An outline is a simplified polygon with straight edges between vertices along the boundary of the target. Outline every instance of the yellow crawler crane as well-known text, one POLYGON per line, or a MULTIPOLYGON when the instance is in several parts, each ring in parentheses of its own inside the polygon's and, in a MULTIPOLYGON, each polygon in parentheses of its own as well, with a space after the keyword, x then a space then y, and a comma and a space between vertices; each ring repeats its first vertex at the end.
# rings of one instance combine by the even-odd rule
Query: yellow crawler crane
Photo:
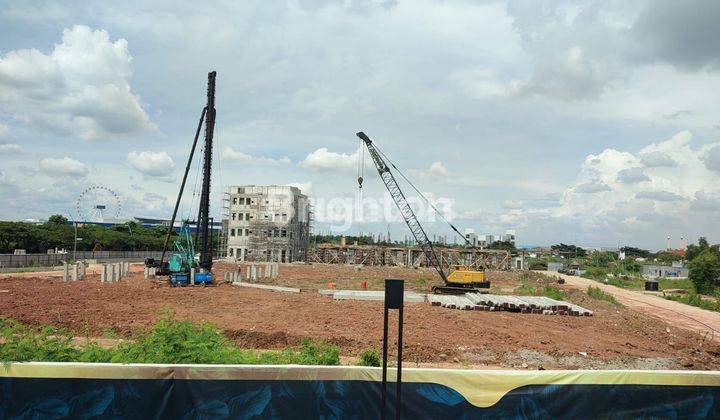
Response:
MULTIPOLYGON (((432 244, 404 195, 388 165, 389 159, 377 148, 369 137, 361 131, 356 134, 367 148, 379 174, 405 221, 417 243, 421 248, 429 264, 436 269, 444 284, 432 287, 433 293, 460 294, 490 288, 490 283, 485 278, 485 272, 469 270, 467 266, 455 266, 455 270, 447 276, 432 244)), ((445 219, 442 215, 406 177, 399 170, 391 161, 390 164, 412 187, 438 214, 446 223, 470 245, 466 237, 460 233, 458 229, 445 219)), ((359 152, 358 173, 358 179, 359 187, 362 188, 363 176, 363 164, 364 158, 363 154, 359 152)))

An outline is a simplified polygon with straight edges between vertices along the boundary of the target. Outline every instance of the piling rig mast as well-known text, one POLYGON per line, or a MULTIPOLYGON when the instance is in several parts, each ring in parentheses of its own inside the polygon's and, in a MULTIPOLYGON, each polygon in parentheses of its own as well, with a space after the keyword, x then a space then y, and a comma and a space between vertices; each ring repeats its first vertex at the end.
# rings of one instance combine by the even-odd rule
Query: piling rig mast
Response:
MULTIPOLYGON (((363 132, 358 132, 357 135, 365 145, 381 178, 417 243, 421 248, 428 262, 437 272, 444 284, 440 286, 433 286, 432 291, 436 293, 465 293, 471 291, 477 291, 482 288, 489 288, 490 284, 485 279, 484 271, 473 271, 464 266, 460 266, 449 275, 446 275, 433 244, 430 240, 407 200, 390 168, 386 162, 387 158, 374 144, 370 138, 363 132)), ((454 225, 446 220, 447 224, 469 244, 467 240, 454 225)), ((362 170, 359 170, 358 182, 361 189, 363 180, 362 170)), ((424 200, 426 198, 413 186, 424 200)), ((390 163, 394 169, 398 170, 394 164, 390 163)), ((438 210, 431 205, 436 212, 438 210)), ((362 162, 358 162, 361 167, 362 162)))
POLYGON ((210 224, 212 220, 209 215, 212 157, 212 149, 216 111, 215 106, 215 87, 216 71, 208 72, 207 99, 207 105, 203 108, 194 138, 178 195, 163 246, 161 257, 159 263, 151 259, 146 260, 146 265, 159 267, 158 274, 169 275, 172 285, 197 284, 208 284, 212 282, 212 262, 213 254, 212 231, 210 224), (164 260, 170 237, 173 231, 177 214, 203 123, 205 123, 205 137, 204 142, 202 187, 198 213, 198 217, 195 223, 196 231, 194 242, 189 234, 188 226, 191 222, 185 221, 180 235, 175 244, 175 252, 170 260, 191 260, 184 264, 169 264, 164 260), (196 260, 195 255, 190 258, 186 255, 176 255, 179 249, 185 254, 189 248, 199 251, 199 256, 196 260), (195 279, 190 276, 194 268, 199 268, 199 272, 195 273, 195 279))

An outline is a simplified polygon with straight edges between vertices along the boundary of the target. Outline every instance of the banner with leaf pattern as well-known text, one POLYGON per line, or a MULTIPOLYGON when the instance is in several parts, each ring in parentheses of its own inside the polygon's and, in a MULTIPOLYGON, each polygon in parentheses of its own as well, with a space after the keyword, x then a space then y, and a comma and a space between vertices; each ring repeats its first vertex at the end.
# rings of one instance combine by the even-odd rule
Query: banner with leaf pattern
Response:
MULTIPOLYGON (((131 365, 64 363, 6 363, 0 366, 0 418, 168 418, 185 419, 210 418, 380 418, 380 369, 363 367, 183 365, 131 365)), ((655 417, 660 418, 720 418, 720 372, 678 371, 486 371, 435 369, 403 369, 402 412, 404 418, 599 418, 655 417)), ((394 416, 394 371, 390 370, 389 381, 388 415, 394 416)))

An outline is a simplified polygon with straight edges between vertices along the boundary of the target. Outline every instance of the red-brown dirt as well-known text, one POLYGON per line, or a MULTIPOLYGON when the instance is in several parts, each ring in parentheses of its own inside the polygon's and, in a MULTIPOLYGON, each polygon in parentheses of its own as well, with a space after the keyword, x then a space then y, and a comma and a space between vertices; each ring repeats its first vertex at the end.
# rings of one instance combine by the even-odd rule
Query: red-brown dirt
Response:
MULTIPOLYGON (((0 315, 14 318, 27 324, 65 326, 81 335, 98 336, 110 330, 121 336, 129 336, 152 325, 162 308, 170 308, 180 318, 211 322, 223 329, 229 337, 242 347, 267 349, 294 346, 304 337, 328 339, 340 347, 344 356, 355 356, 365 349, 381 347, 382 327, 382 302, 337 300, 311 292, 295 294, 245 288, 224 284, 213 287, 170 287, 162 280, 145 280, 140 273, 118 283, 102 284, 95 275, 83 281, 63 283, 59 278, 0 278, 0 307, 0 315)), ((593 300, 579 290, 568 288, 569 300, 595 311, 595 317, 553 316, 511 313, 450 310, 425 303, 407 303, 405 312, 404 359, 408 363, 542 368, 641 368, 716 369, 720 367, 720 347, 706 341, 698 334, 671 327, 662 321, 629 309, 593 300)), ((363 280, 376 287, 384 277, 406 278, 410 284, 418 280, 418 269, 365 267, 358 271, 355 267, 318 265, 281 265, 280 276, 272 282, 316 290, 332 280, 340 286, 350 286, 363 280)), ((517 283, 516 273, 491 273, 494 282, 505 288, 517 283)), ((216 268, 216 277, 222 279, 224 271, 235 266, 220 263, 216 268)), ((426 285, 414 288, 422 289, 432 284, 434 278, 429 270, 425 270, 426 285)))

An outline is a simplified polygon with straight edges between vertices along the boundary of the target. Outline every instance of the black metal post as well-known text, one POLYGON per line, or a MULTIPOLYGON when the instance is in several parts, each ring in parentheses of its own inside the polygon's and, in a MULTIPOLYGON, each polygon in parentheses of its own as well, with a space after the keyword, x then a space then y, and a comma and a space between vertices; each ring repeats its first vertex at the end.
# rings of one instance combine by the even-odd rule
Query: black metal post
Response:
POLYGON ((382 378, 381 401, 381 418, 384 420, 386 417, 386 403, 387 381, 387 358, 388 348, 387 344, 388 338, 388 312, 387 299, 384 309, 383 348, 383 353, 382 378))
POLYGON ((381 401, 381 418, 386 419, 387 369, 387 352, 388 330, 388 315, 390 309, 398 309, 398 355, 396 385, 396 418, 401 419, 401 407, 402 403, 401 392, 402 368, 403 316, 404 292, 404 280, 390 279, 385 279, 385 286, 384 324, 383 339, 383 365, 382 378, 381 401))

